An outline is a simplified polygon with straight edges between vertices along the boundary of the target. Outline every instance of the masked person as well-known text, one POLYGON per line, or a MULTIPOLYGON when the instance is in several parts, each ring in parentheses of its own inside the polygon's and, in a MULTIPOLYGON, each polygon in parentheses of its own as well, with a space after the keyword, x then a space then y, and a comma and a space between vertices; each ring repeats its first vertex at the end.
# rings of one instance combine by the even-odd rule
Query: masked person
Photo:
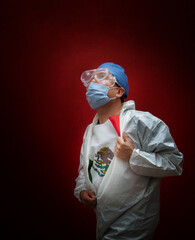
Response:
POLYGON ((136 111, 134 101, 123 102, 129 92, 128 79, 123 68, 117 64, 111 63, 104 63, 97 69, 86 71, 81 75, 81 79, 87 89, 86 96, 90 106, 97 111, 92 123, 87 128, 84 134, 80 157, 79 175, 76 181, 76 186, 73 193, 84 206, 94 209, 97 217, 97 239, 100 240, 126 239, 130 240, 147 239, 151 239, 157 225, 159 218, 159 209, 160 185, 162 177, 169 176, 181 175, 183 158, 170 134, 169 129, 164 122, 148 112, 136 111))

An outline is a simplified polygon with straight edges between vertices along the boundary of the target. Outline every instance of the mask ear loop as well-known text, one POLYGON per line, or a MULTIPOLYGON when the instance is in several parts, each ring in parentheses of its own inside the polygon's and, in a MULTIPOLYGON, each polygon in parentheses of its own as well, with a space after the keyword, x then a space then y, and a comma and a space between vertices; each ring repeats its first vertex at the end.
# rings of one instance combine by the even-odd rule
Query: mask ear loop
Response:
MULTIPOLYGON (((109 87, 109 89, 112 89, 117 88, 119 87, 109 87)), ((112 97, 114 98, 109 98, 112 100, 118 98, 116 97, 112 97)))

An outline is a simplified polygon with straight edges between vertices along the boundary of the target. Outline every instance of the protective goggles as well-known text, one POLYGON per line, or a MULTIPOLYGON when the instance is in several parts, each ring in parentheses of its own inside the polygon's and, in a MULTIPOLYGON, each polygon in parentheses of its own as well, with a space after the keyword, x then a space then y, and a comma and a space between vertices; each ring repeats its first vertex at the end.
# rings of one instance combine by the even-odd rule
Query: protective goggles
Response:
POLYGON ((100 84, 105 85, 109 87, 111 87, 116 83, 120 86, 117 82, 115 76, 112 75, 107 68, 101 68, 97 69, 89 70, 83 72, 81 76, 81 81, 83 82, 84 86, 88 88, 89 85, 93 79, 97 79, 95 80, 100 84))

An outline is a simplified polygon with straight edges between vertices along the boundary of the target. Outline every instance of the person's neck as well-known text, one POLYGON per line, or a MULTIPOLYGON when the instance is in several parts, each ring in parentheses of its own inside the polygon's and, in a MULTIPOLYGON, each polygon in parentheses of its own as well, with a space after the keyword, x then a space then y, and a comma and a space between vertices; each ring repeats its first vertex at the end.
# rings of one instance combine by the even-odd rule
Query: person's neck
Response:
POLYGON ((103 106, 97 109, 98 116, 99 122, 99 124, 102 124, 107 121, 110 116, 119 115, 122 108, 122 104, 119 98, 119 101, 111 101, 109 102, 103 106))

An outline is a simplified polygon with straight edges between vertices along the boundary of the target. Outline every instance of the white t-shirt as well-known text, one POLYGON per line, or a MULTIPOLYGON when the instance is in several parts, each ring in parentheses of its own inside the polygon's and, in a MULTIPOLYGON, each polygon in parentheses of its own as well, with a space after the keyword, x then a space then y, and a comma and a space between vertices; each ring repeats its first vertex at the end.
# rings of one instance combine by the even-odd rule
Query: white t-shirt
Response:
POLYGON ((102 180, 105 175, 108 168, 114 156, 114 150, 118 134, 110 120, 109 119, 104 123, 95 125, 93 129, 91 143, 90 147, 89 162, 88 172, 90 181, 92 182, 96 189, 96 191, 99 187, 102 180))

